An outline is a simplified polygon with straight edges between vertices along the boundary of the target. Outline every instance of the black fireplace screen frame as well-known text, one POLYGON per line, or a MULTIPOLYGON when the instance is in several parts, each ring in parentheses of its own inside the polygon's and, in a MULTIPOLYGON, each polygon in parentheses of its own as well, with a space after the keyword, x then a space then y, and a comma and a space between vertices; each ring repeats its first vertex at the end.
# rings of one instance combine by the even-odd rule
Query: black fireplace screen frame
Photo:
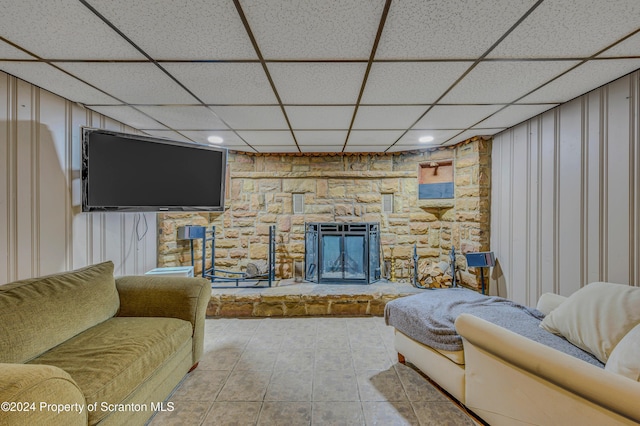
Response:
POLYGON ((370 284, 381 279, 380 256, 380 240, 379 223, 333 223, 314 222, 305 224, 305 281, 326 284, 370 284))

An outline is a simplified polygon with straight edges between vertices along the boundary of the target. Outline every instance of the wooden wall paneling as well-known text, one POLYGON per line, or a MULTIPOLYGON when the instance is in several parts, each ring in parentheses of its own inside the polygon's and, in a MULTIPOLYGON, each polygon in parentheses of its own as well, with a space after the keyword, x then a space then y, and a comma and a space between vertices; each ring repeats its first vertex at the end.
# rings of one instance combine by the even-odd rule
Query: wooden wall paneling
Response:
POLYGON ((123 247, 124 251, 123 262, 123 275, 133 275, 138 265, 138 244, 135 227, 136 221, 136 216, 140 215, 137 213, 122 213, 123 225, 123 247))
POLYGON ((144 250, 141 250, 141 255, 142 263, 148 267, 145 269, 153 269, 157 264, 158 251, 157 248, 158 244, 157 239, 157 213, 146 213, 142 216, 145 220, 141 226, 145 226, 141 232, 145 235, 143 242, 144 242, 144 250))
POLYGON ((5 99, 7 102, 0 102, 0 282, 7 282, 12 280, 13 276, 12 254, 11 245, 12 233, 10 225, 12 218, 12 197, 11 184, 12 158, 11 141, 13 140, 12 133, 12 86, 16 79, 4 73, 0 73, 0 99, 5 99))
POLYGON ((103 225, 104 250, 103 257, 99 260, 100 262, 110 260, 114 262, 115 268, 114 273, 117 275, 123 275, 122 268, 122 260, 124 256, 124 251, 122 247, 122 240, 121 217, 120 213, 111 212, 109 213, 103 213, 104 216, 103 225))
POLYGON ((530 273, 528 265, 529 242, 528 237, 528 190, 527 177, 529 164, 528 149, 527 145, 529 124, 525 123, 514 128, 510 163, 511 179, 510 178, 511 207, 510 231, 512 235, 510 251, 513 255, 510 270, 510 278, 513 284, 510 293, 514 299, 525 300, 525 304, 530 304, 528 288, 530 284, 530 273))
POLYGON ((541 232, 540 239, 540 266, 541 292, 557 292, 556 273, 556 237, 555 233, 556 225, 556 164, 557 160, 556 125, 557 119, 555 110, 551 110, 540 117, 542 135, 540 157, 541 167, 540 165, 541 174, 539 182, 540 187, 540 226, 541 232))
POLYGON ((509 296, 522 303, 533 305, 541 293, 552 292, 568 295, 592 281, 610 281, 640 286, 640 70, 495 136, 492 151, 492 169, 493 173, 491 247, 502 264, 509 296), (528 128, 526 151, 522 152, 521 141, 525 124, 528 128), (528 229, 526 237, 521 233, 523 202, 526 206, 524 224, 528 229))
POLYGON ((629 198, 630 190, 630 163, 631 159, 630 146, 631 139, 629 133, 630 126, 629 113, 629 77, 625 77, 608 85, 607 112, 607 156, 606 156, 608 176, 606 189, 607 193, 607 246, 608 250, 607 279, 612 282, 629 283, 630 279, 630 220, 633 216, 632 205, 629 198))
POLYGON ((536 304, 541 291, 540 272, 540 219, 539 202, 540 194, 538 182, 540 178, 540 164, 539 160, 541 144, 540 143, 540 120, 530 120, 528 127, 527 150, 528 161, 527 182, 528 203, 527 207, 528 239, 528 259, 527 257, 529 275, 528 288, 526 289, 528 301, 527 304, 531 306, 536 304))
POLYGON ((578 290, 582 283, 582 225, 583 221, 582 200, 582 105, 581 98, 562 105, 559 109, 559 126, 557 182, 557 201, 558 233, 557 237, 558 247, 556 258, 558 273, 558 283, 561 293, 570 294, 578 290))
POLYGON ((0 144, 0 284, 19 279, 77 268, 109 259, 113 260, 118 270, 128 274, 141 274, 157 265, 156 213, 139 215, 146 218, 149 232, 138 242, 135 226, 138 215, 131 213, 81 213, 79 185, 81 161, 81 125, 131 132, 137 131, 0 71, 0 144), (130 249, 129 255, 124 251, 130 249))
POLYGON ((512 264, 512 253, 511 239, 512 219, 511 199, 512 191, 512 135, 510 134, 507 141, 502 145, 501 150, 502 162, 500 181, 500 195, 502 206, 500 213, 501 226, 500 243, 501 251, 500 255, 501 265, 506 285, 506 294, 499 294, 503 296, 512 294, 513 279, 512 264))
POLYGON ((48 92, 40 90, 40 123, 38 127, 39 137, 39 175, 38 184, 40 189, 39 194, 39 210, 35 213, 39 214, 39 242, 40 250, 38 263, 40 267, 39 274, 49 274, 67 269, 66 247, 67 239, 67 215, 69 215, 67 200, 68 189, 66 175, 67 170, 65 145, 66 139, 66 112, 64 100, 48 92))
POLYGON ((31 125, 38 108, 38 89, 18 79, 15 87, 16 113, 15 117, 16 129, 14 166, 15 180, 15 228, 16 242, 14 246, 17 268, 16 275, 17 279, 30 277, 38 273, 38 260, 39 254, 37 237, 38 233, 38 225, 37 221, 39 204, 38 200, 39 190, 37 177, 39 172, 37 165, 37 139, 38 135, 37 126, 31 125))
POLYGON ((82 198, 81 191, 81 127, 87 125, 87 110, 72 102, 71 109, 71 149, 70 168, 71 190, 72 234, 73 234, 72 265, 71 269, 75 269, 92 263, 92 242, 91 215, 81 213, 81 202, 82 198))
POLYGON ((635 254, 634 259, 634 268, 635 276, 630 284, 636 286, 640 286, 640 72, 635 72, 630 76, 631 80, 631 106, 630 115, 632 123, 631 129, 632 133, 632 142, 634 150, 634 161, 633 165, 634 181, 634 187, 633 196, 635 213, 634 218, 634 239, 635 243, 634 250, 635 254))
POLYGON ((502 199, 502 167, 503 163, 502 156, 502 148, 506 143, 506 132, 495 136, 493 140, 491 157, 493 165, 500 165, 492 167, 491 201, 493 206, 491 214, 491 219, 490 246, 496 255, 496 266, 493 270, 489 282, 489 294, 495 295, 506 296, 500 290, 501 284, 505 283, 505 279, 501 275, 502 261, 501 256, 504 250, 501 245, 502 225, 502 208, 503 204, 502 199))
POLYGON ((584 284, 603 280, 602 238, 603 234, 602 223, 603 219, 602 210, 603 206, 602 197, 603 163, 602 165, 604 142, 602 135, 602 90, 597 90, 585 96, 585 111, 586 128, 585 171, 586 182, 585 195, 585 207, 584 240, 586 271, 586 275, 584 279, 584 284))
MULTIPOLYGON (((91 263, 96 263, 101 262, 105 259, 106 245, 106 231, 105 227, 106 213, 92 213, 87 215, 89 215, 92 226, 92 259, 91 263)), ((103 126, 104 117, 97 113, 90 111, 89 112, 88 122, 90 127, 95 128, 102 128, 103 126)))
POLYGON ((71 270, 73 266, 73 255, 74 243, 73 224, 72 185, 73 179, 72 175, 73 133, 72 129, 73 119, 73 103, 65 99, 65 140, 64 144, 65 154, 65 183, 66 189, 64 193, 66 213, 65 218, 65 232, 66 262, 65 270, 71 270))

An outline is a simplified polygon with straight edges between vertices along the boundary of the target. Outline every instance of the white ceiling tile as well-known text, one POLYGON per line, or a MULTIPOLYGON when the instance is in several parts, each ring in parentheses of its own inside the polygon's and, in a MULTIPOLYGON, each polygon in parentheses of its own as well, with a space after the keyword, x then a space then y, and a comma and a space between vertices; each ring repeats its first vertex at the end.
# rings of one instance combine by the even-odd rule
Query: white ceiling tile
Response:
POLYGON ((538 7, 510 34, 489 54, 490 58, 570 58, 589 57, 638 28, 640 13, 640 3, 636 0, 623 0, 613 1, 591 0, 572 1, 560 0, 546 0, 538 7))
POLYGON ((52 1, 30 0, 11 1, 11 7, 2 7, 2 36, 14 43, 43 58, 56 59, 144 59, 144 56, 108 26, 78 0, 60 0, 52 1))
MULTIPOLYGON (((410 130, 401 138, 395 146, 405 146, 420 147, 420 149, 427 148, 439 145, 445 142, 452 137, 459 133, 459 130, 410 130), (434 140, 427 143, 420 143, 418 139, 424 136, 432 136, 434 140)), ((410 148, 414 150, 419 148, 410 148)))
POLYGON ((369 59, 384 5, 384 0, 369 0, 327 1, 307 0, 298 1, 278 0, 263 1, 257 0, 242 0, 241 4, 262 53, 265 59, 369 59))
MULTIPOLYGON (((476 135, 496 133, 640 67, 640 33, 522 99, 518 99, 580 62, 574 59, 590 55, 638 29, 639 0, 569 2, 564 0, 546 0, 489 56, 501 59, 481 61, 447 96, 439 97, 537 0, 485 0, 481 2, 458 2, 447 0, 393 0, 345 152, 377 151, 401 151, 455 143, 476 135), (421 144, 416 139, 429 133, 437 139, 431 144, 421 144), (438 103, 408 131, 404 132, 438 99, 438 103), (560 56, 568 59, 548 61, 527 59, 560 56), (405 62, 383 62, 387 59, 409 59, 405 62), (496 112, 516 99, 520 103, 496 112), (622 56, 636 56, 628 59, 608 59, 622 56)), ((5 3, 0 14, 0 27, 9 44, 0 40, 0 69, 70 100, 80 102, 108 117, 106 124, 118 129, 119 123, 160 136, 203 143, 213 134, 223 137, 223 146, 249 151, 299 152, 277 99, 232 1, 212 0, 132 2, 128 0, 86 0, 156 60, 188 90, 150 62, 78 0, 24 0, 5 3), (43 57, 79 78, 68 75, 44 62, 38 62, 9 43, 15 43, 43 57), (241 130, 234 134, 225 124, 241 130), (200 100, 210 105, 209 109, 200 105, 200 100), (181 133, 169 131, 163 123, 181 133)), ((277 0, 240 0, 300 145, 307 152, 341 152, 365 73, 367 63, 385 0, 334 0, 330 2, 277 0), (284 62, 288 59, 312 59, 308 62, 284 62)))
POLYGON ((213 130, 193 131, 181 130, 181 133, 196 142, 209 145, 225 147, 236 146, 247 146, 245 142, 236 134, 230 130, 213 130), (223 142, 220 144, 212 144, 206 139, 211 136, 217 136, 222 138, 223 142))
POLYGON ((343 146, 347 135, 347 130, 339 131, 328 130, 324 131, 314 131, 296 130, 295 133, 296 138, 300 146, 307 146, 314 145, 321 146, 328 145, 339 146, 337 145, 343 146))
POLYGON ((384 151, 387 152, 394 152, 415 151, 419 151, 429 149, 438 148, 438 146, 429 145, 425 146, 424 144, 404 145, 401 145, 397 144, 393 146, 384 151))
POLYGON ((357 145, 347 145, 343 152, 356 153, 360 153, 381 152, 385 152, 389 145, 371 145, 367 146, 357 145))
POLYGON ((348 129, 355 106, 294 106, 288 105, 284 106, 293 129, 348 129))
POLYGON ((114 96, 125 102, 133 104, 186 104, 195 102, 194 98, 190 95, 157 67, 150 63, 63 63, 57 65, 78 77, 114 96))
POLYGON ((480 56, 492 45, 536 2, 532 0, 499 0, 468 2, 445 0, 401 0, 392 3, 377 51, 376 59, 442 58, 474 59, 480 56))
POLYGON ((442 99, 441 103, 464 103, 471 104, 494 103, 509 103, 514 101, 525 94, 578 63, 578 61, 500 61, 498 62, 483 62, 478 65, 442 99))
POLYGON ((281 109, 279 106, 211 106, 212 110, 232 128, 246 130, 271 129, 289 129, 281 109))
POLYGON ((290 131, 272 130, 274 131, 248 131, 237 131, 238 135, 244 139, 248 143, 252 145, 258 145, 262 146, 264 145, 291 146, 295 147, 295 143, 290 131))
POLYGON ((5 42, 0 40, 0 59, 15 59, 34 60, 34 57, 20 50, 5 42))
POLYGON ((139 111, 129 106, 123 105, 116 106, 106 105, 100 105, 98 106, 90 106, 89 108, 99 113, 112 118, 132 127, 138 129, 145 129, 168 130, 166 127, 139 111))
POLYGON ((357 145, 360 146, 382 146, 380 145, 388 146, 392 144, 403 134, 402 130, 389 131, 387 130, 352 130, 350 134, 347 146, 357 145))
POLYGON ((0 62, 0 70, 17 77, 65 98, 77 102, 85 104, 122 104, 117 100, 49 65, 41 62, 37 63, 31 62, 0 62))
POLYGON ((176 141, 191 142, 189 139, 178 133, 173 131, 153 130, 145 130, 144 133, 157 137, 176 141))
POLYGON ((394 106, 360 106, 356 118, 354 122, 353 129, 403 129, 412 125, 418 118, 422 114, 427 110, 427 106, 415 106, 398 105, 394 106))
POLYGON ((224 146, 230 151, 249 152, 254 153, 257 151, 245 143, 244 145, 234 145, 224 146))
POLYGON ((341 152, 342 148, 343 145, 327 145, 321 146, 312 145, 308 146, 300 146, 301 152, 313 153, 328 152, 341 152))
POLYGON ((137 108, 164 124, 176 130, 186 129, 187 130, 216 129, 222 130, 227 128, 212 111, 203 106, 137 106, 137 108))
POLYGON ((204 102, 210 104, 222 105, 227 104, 276 104, 277 100, 261 65, 257 63, 195 63, 191 64, 179 63, 165 63, 161 65, 204 102))
POLYGON ((268 68, 283 103, 288 104, 352 104, 356 103, 367 65, 363 63, 269 63, 268 68))
POLYGON ((257 56, 236 9, 232 1, 214 0, 190 0, 186 3, 173 0, 155 0, 151 2, 124 0, 90 0, 91 4, 104 16, 129 38, 154 59, 172 60, 177 59, 215 60, 222 59, 257 59, 257 56))
POLYGON ((506 129, 504 128, 494 128, 490 129, 473 129, 465 131, 460 134, 452 139, 451 139, 444 145, 447 146, 454 145, 454 144, 465 141, 475 136, 487 136, 494 135, 506 129))
POLYGON ((568 101, 589 91, 640 68, 640 59, 608 59, 606 60, 595 60, 589 61, 550 83, 519 101, 523 103, 531 103, 554 102, 560 103, 568 101))
POLYGON ((381 63, 377 62, 372 65, 362 99, 362 104, 430 104, 434 102, 471 66, 472 62, 435 62, 389 63, 381 63))
POLYGON ((511 127, 542 113, 556 106, 547 104, 539 105, 520 105, 518 104, 510 106, 481 122, 475 127, 480 128, 498 128, 511 127))
POLYGON ((412 129, 464 129, 474 124, 480 120, 492 114, 501 108, 503 105, 435 105, 412 129))
POLYGON ((300 152, 295 145, 257 145, 252 147, 260 153, 296 153, 300 152))
POLYGON ((632 36, 613 47, 607 50, 597 57, 608 57, 631 56, 638 56, 640 53, 640 33, 637 33, 633 36, 632 36))

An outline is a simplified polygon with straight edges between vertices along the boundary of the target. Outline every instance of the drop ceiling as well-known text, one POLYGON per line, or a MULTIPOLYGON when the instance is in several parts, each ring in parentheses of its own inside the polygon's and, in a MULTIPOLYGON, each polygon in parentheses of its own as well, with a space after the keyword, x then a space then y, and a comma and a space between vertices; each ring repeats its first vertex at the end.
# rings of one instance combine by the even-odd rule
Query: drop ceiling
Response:
POLYGON ((252 152, 391 152, 454 144, 475 136, 492 135, 640 68, 640 0, 490 0, 478 1, 448 0, 180 0, 133 1, 129 0, 3 0, 0 19, 0 66, 1 70, 154 136, 205 143, 209 136, 220 136, 228 149, 252 152), (419 141, 426 135, 434 138, 428 145, 419 141))

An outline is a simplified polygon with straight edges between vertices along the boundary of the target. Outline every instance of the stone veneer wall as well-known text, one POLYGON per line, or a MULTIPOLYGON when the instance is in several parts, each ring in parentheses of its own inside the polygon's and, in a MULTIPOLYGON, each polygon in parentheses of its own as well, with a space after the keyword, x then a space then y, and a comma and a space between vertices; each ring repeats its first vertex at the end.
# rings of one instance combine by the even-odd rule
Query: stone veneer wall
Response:
MULTIPOLYGON (((449 252, 453 244, 458 255, 456 260, 463 286, 479 288, 478 274, 473 268, 467 269, 463 253, 489 250, 490 164, 491 141, 475 137, 456 146, 431 150, 386 154, 262 154, 229 153, 229 177, 225 213, 175 214, 159 214, 158 266, 190 265, 189 242, 176 240, 177 227, 187 224, 217 226, 216 267, 242 271, 249 261, 268 258, 268 225, 276 224, 276 278, 292 278, 293 260, 304 261, 304 222, 381 222, 381 243, 385 259, 389 259, 393 245, 393 256, 396 260, 396 279, 405 280, 410 278, 413 245, 416 244, 421 263, 449 259, 449 252), (454 162, 455 196, 454 200, 418 200, 418 170, 421 163, 450 159, 454 162), (293 193, 304 193, 304 214, 292 214, 292 197, 293 193), (386 193, 394 193, 394 213, 382 213, 382 196, 386 193)), ((196 255, 199 259, 200 244, 196 244, 196 255)), ((196 273, 201 269, 198 259, 196 273)))

